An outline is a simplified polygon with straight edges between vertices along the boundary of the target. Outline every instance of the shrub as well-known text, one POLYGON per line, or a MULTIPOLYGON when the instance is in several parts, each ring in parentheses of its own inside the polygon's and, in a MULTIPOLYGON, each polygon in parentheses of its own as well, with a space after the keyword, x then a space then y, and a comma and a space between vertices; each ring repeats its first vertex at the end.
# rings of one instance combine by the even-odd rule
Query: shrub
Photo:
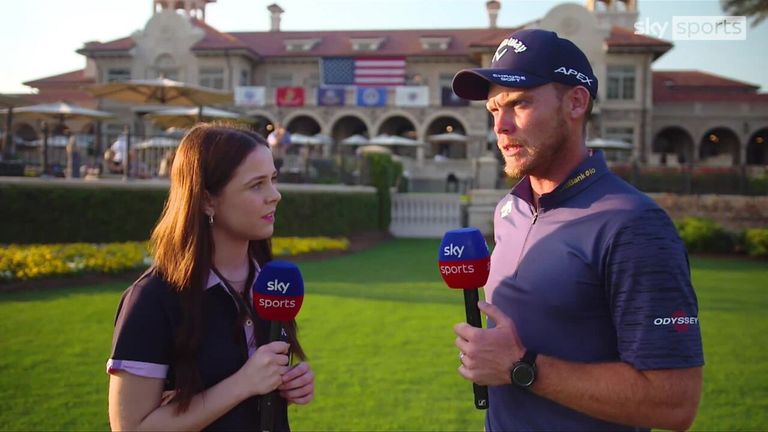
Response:
POLYGON ((675 224, 677 229, 689 252, 730 253, 734 250, 734 238, 714 221, 709 219, 689 217, 675 224))
POLYGON ((390 188, 396 185, 399 177, 402 173, 402 164, 393 161, 390 154, 367 153, 365 159, 365 163, 368 183, 377 189, 378 202, 379 206, 379 229, 384 230, 388 229, 391 218, 391 203, 390 188))
MULTIPOLYGON (((105 244, 90 244, 82 243, 60 244, 10 245, 0 248, 0 284, 4 281, 26 280, 83 273, 113 273, 145 267, 151 264, 152 260, 147 247, 147 242, 124 242, 105 244)), ((308 238, 288 237, 273 237, 272 246, 275 257, 293 256, 305 253, 329 250, 347 250, 350 242, 345 238, 312 237, 308 238)))
POLYGON ((745 246, 747 252, 750 256, 768 258, 768 228, 756 228, 754 229, 747 229, 744 234, 745 246))
MULTIPOLYGON (((69 187, 53 184, 36 184, 0 184, 0 243, 40 244, 85 242, 95 243, 131 241, 142 241, 148 238, 160 214, 168 193, 166 188, 147 188, 138 186, 134 188, 85 185, 81 187, 69 187)), ((276 234, 280 236, 344 236, 379 230, 379 204, 377 196, 369 192, 356 192, 348 193, 284 190, 276 219, 276 234)))

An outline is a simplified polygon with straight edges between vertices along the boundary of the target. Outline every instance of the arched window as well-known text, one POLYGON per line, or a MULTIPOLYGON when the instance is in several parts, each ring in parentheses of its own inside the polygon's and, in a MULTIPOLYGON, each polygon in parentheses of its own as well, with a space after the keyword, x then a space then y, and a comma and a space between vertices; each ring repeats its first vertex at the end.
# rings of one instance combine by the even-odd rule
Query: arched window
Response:
POLYGON ((179 80, 179 69, 174 58, 169 54, 161 54, 161 55, 157 57, 154 63, 154 68, 156 73, 156 77, 161 78, 165 78, 173 80, 179 80))

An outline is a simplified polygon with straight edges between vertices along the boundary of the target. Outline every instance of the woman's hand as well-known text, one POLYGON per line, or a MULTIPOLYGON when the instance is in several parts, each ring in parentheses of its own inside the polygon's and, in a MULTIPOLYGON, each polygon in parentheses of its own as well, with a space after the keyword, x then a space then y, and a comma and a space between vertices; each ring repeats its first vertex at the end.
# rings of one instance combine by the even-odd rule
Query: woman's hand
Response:
POLYGON ((255 395, 262 395, 267 394, 279 387, 283 381, 281 377, 288 371, 289 358, 288 356, 289 344, 281 341, 276 341, 271 343, 260 346, 236 374, 238 379, 238 383, 244 385, 243 389, 246 393, 248 397, 255 395))
POLYGON ((314 399, 314 374, 307 363, 303 362, 288 370, 282 377, 282 383, 278 388, 280 391, 280 395, 290 403, 302 404, 307 404, 314 399))

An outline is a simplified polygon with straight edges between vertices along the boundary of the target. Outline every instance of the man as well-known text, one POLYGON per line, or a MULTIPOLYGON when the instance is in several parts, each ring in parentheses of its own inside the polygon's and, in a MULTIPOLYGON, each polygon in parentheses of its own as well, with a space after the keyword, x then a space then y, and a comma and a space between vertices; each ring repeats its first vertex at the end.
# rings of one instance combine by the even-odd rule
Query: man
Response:
POLYGON ((499 45, 489 69, 462 70, 454 77, 453 91, 462 98, 487 101, 508 175, 523 178, 497 206, 494 216, 495 246, 491 260, 491 273, 485 288, 490 303, 480 302, 480 308, 488 317, 488 329, 478 329, 463 323, 455 327, 461 362, 459 373, 467 379, 490 388, 486 430, 627 430, 658 428, 683 430, 691 426, 697 410, 701 390, 703 358, 696 297, 692 289, 686 251, 668 216, 649 198, 610 173, 600 153, 590 154, 585 145, 586 122, 599 86, 585 54, 571 42, 547 31, 528 29, 513 34, 499 45))

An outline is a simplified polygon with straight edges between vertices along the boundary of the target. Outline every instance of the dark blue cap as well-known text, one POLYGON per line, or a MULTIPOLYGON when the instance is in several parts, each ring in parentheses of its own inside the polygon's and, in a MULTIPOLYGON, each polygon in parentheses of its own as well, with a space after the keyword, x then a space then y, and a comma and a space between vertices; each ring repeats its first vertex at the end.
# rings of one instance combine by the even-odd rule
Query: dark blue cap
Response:
POLYGON ((528 29, 515 32, 501 42, 494 55, 490 68, 466 69, 458 72, 453 79, 452 86, 454 93, 460 97, 471 100, 486 100, 491 84, 514 88, 533 88, 552 82, 556 82, 571 86, 582 86, 586 88, 593 99, 597 98, 598 81, 585 54, 571 41, 560 37, 554 32, 537 29, 528 29))

